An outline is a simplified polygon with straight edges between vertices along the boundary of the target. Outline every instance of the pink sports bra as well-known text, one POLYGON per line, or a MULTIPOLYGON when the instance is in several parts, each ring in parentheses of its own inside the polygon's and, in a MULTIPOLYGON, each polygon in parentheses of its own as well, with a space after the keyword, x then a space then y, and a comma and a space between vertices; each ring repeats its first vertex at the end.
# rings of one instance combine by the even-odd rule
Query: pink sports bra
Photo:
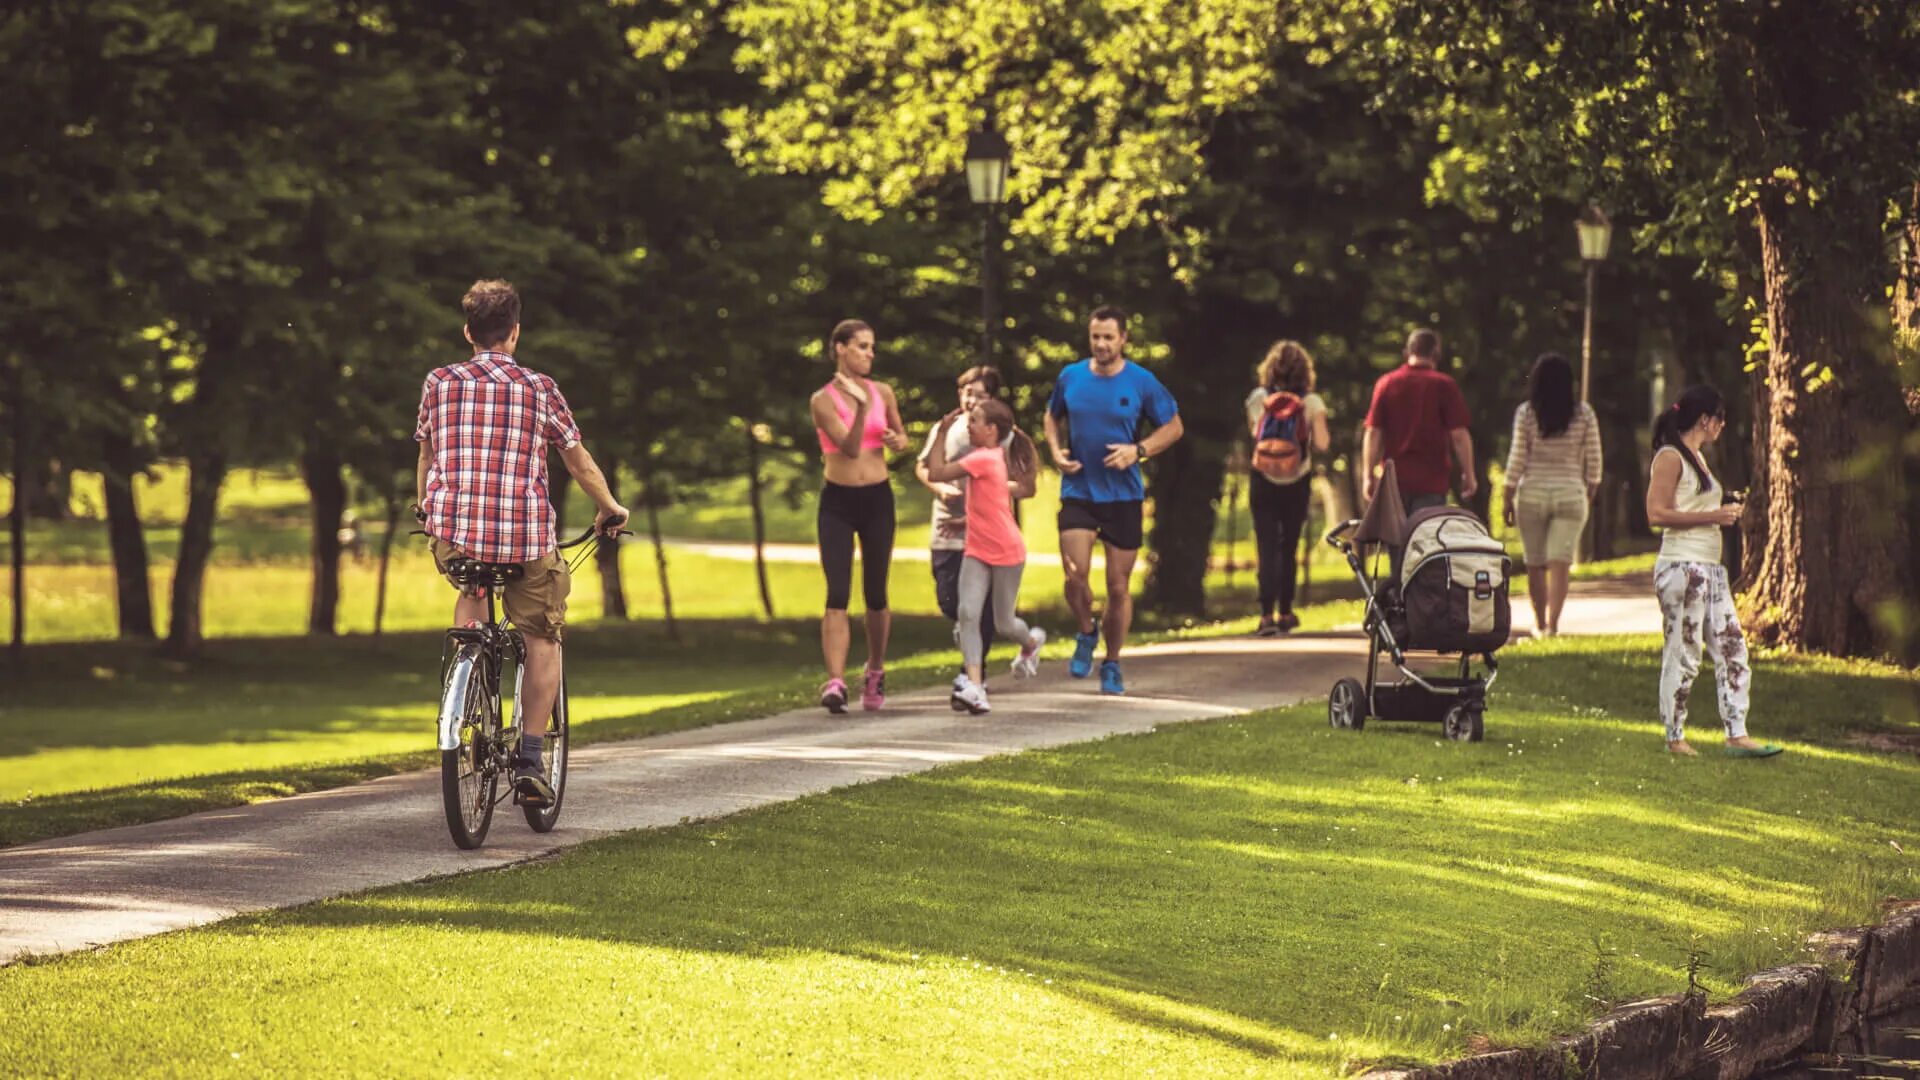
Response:
MULTIPOLYGON (((869 397, 869 409, 860 447, 862 451, 883 448, 885 444, 883 436, 888 426, 886 410, 871 379, 864 381, 869 397)), ((850 424, 856 412, 855 408, 843 397, 834 384, 830 382, 824 388, 834 401, 837 414, 844 423, 850 424)), ((823 452, 831 453, 838 452, 839 448, 824 429, 816 428, 823 452)))

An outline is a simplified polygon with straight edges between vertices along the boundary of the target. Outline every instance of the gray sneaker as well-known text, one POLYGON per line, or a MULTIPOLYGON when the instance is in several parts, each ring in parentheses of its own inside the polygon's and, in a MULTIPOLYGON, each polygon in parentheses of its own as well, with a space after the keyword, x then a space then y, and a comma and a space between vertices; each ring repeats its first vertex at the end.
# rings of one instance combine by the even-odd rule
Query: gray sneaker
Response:
POLYGON ((517 763, 514 771, 513 786, 523 804, 541 808, 551 807, 557 798, 541 762, 521 760, 517 763))

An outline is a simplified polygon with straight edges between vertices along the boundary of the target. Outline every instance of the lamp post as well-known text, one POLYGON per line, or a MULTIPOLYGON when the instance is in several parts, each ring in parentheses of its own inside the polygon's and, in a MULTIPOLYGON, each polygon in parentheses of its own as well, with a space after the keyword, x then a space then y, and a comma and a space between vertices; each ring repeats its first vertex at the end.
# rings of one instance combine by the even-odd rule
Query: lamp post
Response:
POLYGON ((1010 149, 1006 139, 995 129, 992 109, 989 105, 980 127, 970 134, 965 150, 965 164, 970 200, 982 208, 982 259, 981 270, 983 327, 981 363, 993 363, 995 350, 997 285, 996 258, 999 206, 1005 202, 1006 184, 1010 163, 1010 149))
POLYGON ((1612 226, 1605 212, 1596 205, 1589 205, 1576 221, 1580 254, 1585 267, 1586 288, 1580 390, 1580 400, 1584 403, 1589 400, 1591 359, 1597 273, 1600 263, 1606 259, 1611 239, 1612 226))

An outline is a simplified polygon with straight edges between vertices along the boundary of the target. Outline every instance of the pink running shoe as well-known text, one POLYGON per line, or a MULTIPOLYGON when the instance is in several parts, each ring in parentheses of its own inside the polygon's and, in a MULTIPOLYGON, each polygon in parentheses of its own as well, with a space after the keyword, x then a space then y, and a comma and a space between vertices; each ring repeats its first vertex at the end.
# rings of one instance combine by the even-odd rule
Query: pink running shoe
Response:
POLYGON ((862 706, 865 711, 877 711, 883 708, 885 703, 885 680, 884 671, 869 668, 864 670, 864 683, 862 697, 862 706))
POLYGON ((821 690, 820 704, 832 714, 839 715, 845 712, 848 699, 848 687, 842 679, 834 678, 827 681, 821 690))

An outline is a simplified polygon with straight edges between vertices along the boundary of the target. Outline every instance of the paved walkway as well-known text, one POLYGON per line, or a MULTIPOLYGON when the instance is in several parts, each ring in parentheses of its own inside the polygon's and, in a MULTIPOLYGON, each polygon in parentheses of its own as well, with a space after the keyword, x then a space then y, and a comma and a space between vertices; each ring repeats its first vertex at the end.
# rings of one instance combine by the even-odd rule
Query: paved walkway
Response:
MULTIPOLYGON (((164 821, 0 849, 0 965, 25 955, 57 953, 211 922, 237 913, 289 906, 378 886, 522 861, 610 833, 712 817, 836 788, 1005 753, 1151 730, 1161 724, 1211 718, 1321 697, 1337 677, 1364 671, 1364 642, 1354 635, 1174 642, 1128 653, 1129 696, 1101 697, 1094 683, 1068 680, 1064 663, 1048 662, 1038 680, 995 679, 995 713, 977 718, 952 713, 943 688, 898 695, 884 712, 830 719, 817 709, 591 747, 575 754, 565 813, 553 834, 534 835, 510 804, 500 807, 484 849, 457 851, 446 836, 437 771, 397 775, 357 785, 164 821)), ((1646 591, 1592 588, 1567 613, 1568 632, 1638 630, 1654 624, 1646 591), (1612 622, 1632 614, 1644 625, 1612 622)))

